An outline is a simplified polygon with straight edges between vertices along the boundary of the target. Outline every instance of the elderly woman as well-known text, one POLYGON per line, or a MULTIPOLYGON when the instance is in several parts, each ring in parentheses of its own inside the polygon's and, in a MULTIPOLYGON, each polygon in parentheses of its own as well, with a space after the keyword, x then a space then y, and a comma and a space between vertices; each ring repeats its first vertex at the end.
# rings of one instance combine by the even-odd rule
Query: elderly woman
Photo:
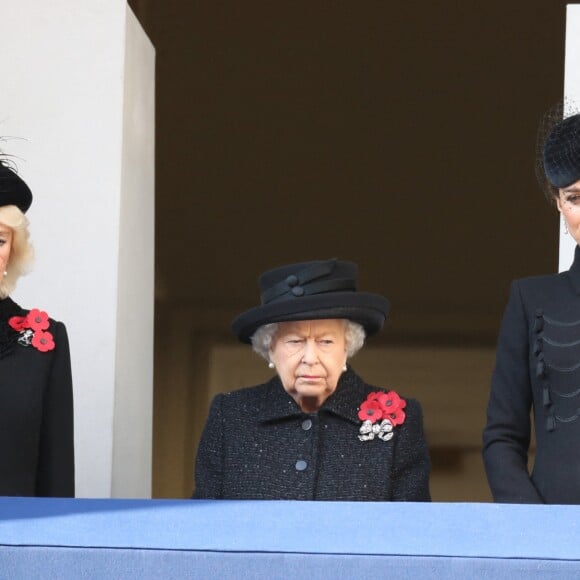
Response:
MULTIPOLYGON (((578 451, 580 428, 580 251, 577 245, 573 264, 570 270, 559 274, 522 279, 513 282, 498 340, 496 364, 492 379, 486 428, 483 435, 484 449, 483 454, 489 482, 495 502, 580 504, 580 455, 578 451), (536 457, 531 475, 528 469, 528 451, 531 435, 531 414, 532 408, 536 443, 536 457)), ((566 230, 580 245, 580 115, 576 114, 556 123, 541 142, 538 162, 542 184, 547 195, 560 212, 566 230)))
POLYGON ((386 298, 356 291, 357 269, 355 263, 329 260, 288 265, 264 273, 260 279, 262 304, 244 313, 234 320, 232 327, 235 335, 265 358, 277 375, 265 384, 215 396, 197 454, 195 498, 378 501, 429 501, 429 455, 423 432, 421 406, 413 399, 401 399, 397 393, 368 385, 346 363, 362 347, 366 336, 376 333, 383 325, 389 306, 386 298))
POLYGON ((32 261, 33 253, 29 240, 28 223, 25 213, 31 204, 32 196, 27 184, 9 167, 0 160, 0 465, 0 496, 74 496, 74 466, 72 384, 68 340, 64 325, 49 318, 45 312, 38 309, 24 310, 9 297, 20 275, 26 271, 32 261))

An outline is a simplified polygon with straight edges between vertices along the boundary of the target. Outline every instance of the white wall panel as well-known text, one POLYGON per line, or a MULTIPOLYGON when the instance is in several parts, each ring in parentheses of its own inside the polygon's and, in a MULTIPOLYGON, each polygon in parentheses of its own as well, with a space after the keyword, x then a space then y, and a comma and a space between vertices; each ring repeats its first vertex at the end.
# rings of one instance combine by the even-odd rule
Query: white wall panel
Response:
POLYGON ((154 111, 154 50, 133 14, 127 11, 125 76, 121 196, 119 242, 117 333, 112 495, 116 497, 151 497, 152 443, 154 268, 154 111))
MULTIPOLYGON (((565 69, 564 91, 565 101, 576 111, 580 110, 580 4, 567 5, 566 38, 565 69)), ((574 257, 574 251, 577 244, 571 236, 564 233, 562 220, 560 218, 560 245, 559 268, 560 271, 569 269, 574 257)))
MULTIPOLYGON (((0 95, 0 135, 17 136, 0 144, 3 150, 17 156, 18 169, 33 191, 34 201, 29 216, 38 259, 33 273, 21 281, 13 298, 26 307, 40 307, 66 323, 70 337, 75 395, 75 429, 78 496, 108 497, 113 491, 115 446, 120 442, 115 431, 126 421, 124 435, 139 439, 138 447, 151 444, 150 411, 140 407, 138 416, 129 412, 118 385, 127 384, 133 371, 142 383, 143 406, 151 409, 151 362, 142 358, 152 350, 153 330, 152 305, 153 169, 153 50, 122 0, 93 0, 89 3, 70 0, 23 0, 3 4, 0 25, 0 73, 2 80, 0 95), (136 322, 117 310, 127 306, 127 293, 138 292, 130 298, 142 309, 137 328, 127 326, 136 322), (141 227, 131 231, 131 247, 125 246, 134 206, 143 211, 141 227), (125 108, 126 98, 147 103, 146 110, 125 108), (138 334, 148 338, 118 346, 138 334), (127 280, 138 280, 143 283, 136 291, 127 280), (146 97, 137 93, 142 90, 150 91, 146 97), (147 168, 137 179, 132 176, 147 168), (138 47, 131 44, 140 36, 138 47), (138 58, 134 50, 145 52, 138 58)), ((143 477, 142 464, 150 450, 126 459, 125 473, 134 468, 143 477)), ((122 486, 124 495, 132 495, 131 489, 122 486)), ((141 485, 133 494, 143 495, 141 485)))

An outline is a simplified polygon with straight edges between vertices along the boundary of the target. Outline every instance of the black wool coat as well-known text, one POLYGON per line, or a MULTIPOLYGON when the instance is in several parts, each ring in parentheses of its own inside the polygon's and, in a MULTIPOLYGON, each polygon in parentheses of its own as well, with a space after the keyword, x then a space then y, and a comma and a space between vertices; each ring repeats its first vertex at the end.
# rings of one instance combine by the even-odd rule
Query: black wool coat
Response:
POLYGON ((73 403, 71 370, 68 339, 65 327, 62 323, 49 319, 50 327, 46 330, 54 336, 55 349, 43 353, 31 345, 23 346, 18 341, 21 335, 7 324, 11 316, 25 316, 28 312, 9 299, 0 300, 0 496, 55 496, 74 497, 73 403))
POLYGON ((278 376, 264 384, 214 397, 197 454, 195 498, 292 500, 397 501, 430 501, 429 481, 430 461, 423 431, 421 407, 417 401, 408 398, 404 424, 394 427, 394 437, 387 442, 377 438, 361 442, 358 437, 362 421, 357 417, 359 407, 371 392, 380 390, 367 384, 350 369, 341 376, 336 390, 316 413, 304 413, 285 391, 278 376))
POLYGON ((571 270, 559 274, 518 280, 512 283, 511 292, 500 331, 487 414, 487 423, 483 435, 483 454, 488 478, 495 502, 580 504, 580 250, 577 246, 571 270), (531 435, 531 413, 532 409, 537 450, 533 470, 528 470, 528 451, 531 435))

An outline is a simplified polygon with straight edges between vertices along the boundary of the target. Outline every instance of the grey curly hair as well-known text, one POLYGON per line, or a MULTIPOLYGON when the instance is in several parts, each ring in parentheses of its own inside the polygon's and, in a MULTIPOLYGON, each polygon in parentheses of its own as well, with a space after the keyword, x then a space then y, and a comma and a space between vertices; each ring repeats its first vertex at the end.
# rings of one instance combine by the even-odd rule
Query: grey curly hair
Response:
MULTIPOLYGON (((269 353, 271 347, 279 326, 279 323, 270 323, 261 326, 255 332, 251 338, 251 342, 253 350, 268 361, 270 360, 269 353)), ((360 324, 344 318, 345 328, 345 335, 347 358, 354 356, 363 346, 366 336, 364 328, 360 324)))

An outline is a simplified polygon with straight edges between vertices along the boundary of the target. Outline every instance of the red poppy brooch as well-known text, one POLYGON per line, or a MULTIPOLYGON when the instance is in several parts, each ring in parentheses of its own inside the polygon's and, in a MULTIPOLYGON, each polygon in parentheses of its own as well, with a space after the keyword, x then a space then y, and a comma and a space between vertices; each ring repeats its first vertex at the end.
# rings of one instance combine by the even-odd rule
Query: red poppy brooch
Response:
POLYGON ((406 401, 400 398, 398 394, 394 391, 384 392, 379 391, 370 393, 367 398, 360 406, 358 416, 363 423, 360 429, 359 440, 364 441, 372 440, 377 436, 384 441, 390 440, 393 436, 393 428, 403 423, 406 416, 403 410, 406 406, 406 401))
POLYGON ((25 317, 18 316, 14 316, 9 319, 8 323, 10 327, 19 332, 20 336, 18 339, 18 343, 23 346, 32 346, 43 353, 54 349, 55 345, 53 335, 47 331, 50 325, 49 317, 47 313, 36 309, 31 309, 25 317))

